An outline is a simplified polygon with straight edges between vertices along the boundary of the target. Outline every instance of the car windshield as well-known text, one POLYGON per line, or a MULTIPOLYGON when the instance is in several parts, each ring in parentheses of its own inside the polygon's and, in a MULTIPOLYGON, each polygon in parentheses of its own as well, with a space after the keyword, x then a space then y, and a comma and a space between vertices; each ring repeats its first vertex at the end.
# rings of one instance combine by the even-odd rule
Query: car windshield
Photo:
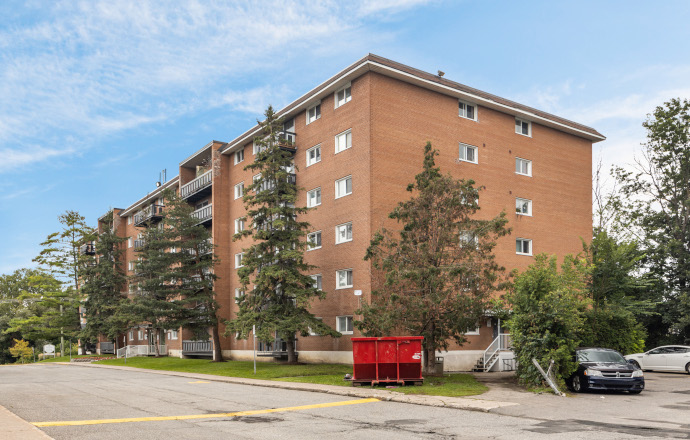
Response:
POLYGON ((582 350, 577 352, 577 360, 580 362, 591 362, 614 363, 626 363, 625 359, 616 351, 590 350, 582 350))

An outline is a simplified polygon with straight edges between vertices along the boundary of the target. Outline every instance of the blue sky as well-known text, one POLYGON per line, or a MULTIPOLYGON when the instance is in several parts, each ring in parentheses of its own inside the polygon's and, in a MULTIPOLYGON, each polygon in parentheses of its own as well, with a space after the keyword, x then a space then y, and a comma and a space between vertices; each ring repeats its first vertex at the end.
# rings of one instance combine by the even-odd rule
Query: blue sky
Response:
POLYGON ((111 206, 124 208, 152 189, 160 171, 167 167, 169 177, 176 175, 179 162, 211 140, 229 141, 252 126, 269 103, 278 109, 369 52, 431 72, 443 70, 449 79, 595 127, 609 139, 594 146, 595 157, 605 165, 631 163, 645 137, 641 124, 654 107, 673 97, 690 98, 690 1, 425 1, 421 0, 228 2, 202 1, 163 2, 143 1, 23 1, 0 2, 0 234, 0 274, 30 265, 46 235, 60 228, 56 216, 68 209, 80 211, 92 225, 111 206))

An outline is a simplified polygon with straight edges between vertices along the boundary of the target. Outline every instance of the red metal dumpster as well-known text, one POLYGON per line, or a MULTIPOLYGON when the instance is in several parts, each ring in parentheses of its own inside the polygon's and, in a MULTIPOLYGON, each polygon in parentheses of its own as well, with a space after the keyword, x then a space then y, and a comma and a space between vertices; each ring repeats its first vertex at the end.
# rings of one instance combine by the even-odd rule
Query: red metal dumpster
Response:
POLYGON ((403 384, 408 383, 422 383, 422 346, 423 336, 406 336, 404 337, 356 337, 351 339, 353 344, 353 376, 352 380, 354 387, 362 384, 395 383, 403 384))

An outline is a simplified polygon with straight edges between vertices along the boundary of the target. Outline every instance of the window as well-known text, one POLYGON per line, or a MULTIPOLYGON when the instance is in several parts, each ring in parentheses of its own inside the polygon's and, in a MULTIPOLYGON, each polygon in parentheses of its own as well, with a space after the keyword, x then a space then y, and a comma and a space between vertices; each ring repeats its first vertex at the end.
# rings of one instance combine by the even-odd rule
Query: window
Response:
POLYGON ((240 183, 235 185, 234 190, 234 199, 237 199, 243 197, 244 193, 244 183, 242 182, 240 183))
POLYGON ((253 142, 253 154, 255 155, 263 150, 266 147, 262 146, 256 139, 253 142))
POLYGON ((321 161, 321 147, 322 146, 318 145, 314 147, 313 147, 308 150, 307 151, 307 167, 312 165, 321 161))
POLYGON ((516 199, 516 213, 520 215, 532 216, 532 201, 527 199, 517 198, 516 199))
POLYGON ((128 267, 129 271, 134 271, 135 267, 135 263, 134 261, 130 261, 128 264, 128 267))
POLYGON ((352 176, 347 176, 347 177, 340 179, 335 182, 335 198, 343 197, 352 193, 352 176))
POLYGON ((337 284, 336 289, 350 288, 353 287, 353 269, 347 269, 345 270, 338 270, 336 276, 337 274, 337 284))
POLYGON ((459 235, 459 239, 460 247, 476 247, 478 243, 478 239, 475 233, 471 231, 460 231, 459 235))
POLYGON ((517 238, 516 241, 516 253, 520 255, 532 255, 532 240, 528 239, 521 238, 517 238))
POLYGON ((531 136, 531 122, 516 118, 515 121, 515 132, 519 134, 527 136, 531 136))
POLYGON ((459 160, 474 163, 478 163, 477 152, 477 147, 461 143, 459 145, 459 160))
POLYGON ((322 276, 321 274, 317 274, 315 275, 311 275, 312 279, 314 279, 314 285, 313 287, 320 290, 322 289, 322 276))
POLYGON ((239 218, 234 221, 235 227, 235 233, 238 233, 244 230, 244 222, 243 218, 239 218))
POLYGON ((176 253, 177 251, 176 252, 176 247, 174 246, 170 248, 170 253, 176 253))
POLYGON ((352 139, 351 130, 348 130, 335 136, 335 152, 336 154, 352 147, 352 139))
POLYGON ((127 219, 127 224, 130 225, 132 224, 132 216, 128 216, 127 219))
POLYGON ((464 335, 480 335, 480 328, 478 325, 476 329, 465 332, 464 335))
POLYGON ((143 340, 144 338, 144 332, 142 330, 138 330, 138 340, 143 340))
POLYGON ((532 161, 530 160, 520 158, 516 158, 516 173, 519 174, 528 176, 532 176, 532 161))
POLYGON ((133 245, 133 239, 130 237, 129 237, 127 242, 128 244, 128 248, 131 248, 133 245))
MULTIPOLYGON (((309 335, 312 336, 318 336, 320 335, 314 332, 313 331, 311 327, 309 327, 309 335)), ((320 317, 316 317, 314 318, 322 322, 322 318, 320 317)))
POLYGON ((342 88, 335 92, 335 109, 343 105, 351 100, 351 84, 349 83, 342 88))
POLYGON ((459 101, 459 116, 476 121, 476 106, 467 102, 459 101))
POLYGON ((308 191, 307 196, 307 207, 313 207, 317 206, 321 204, 321 188, 318 188, 308 191))
POLYGON ((353 334, 353 316, 337 316, 337 331, 343 334, 353 334))
POLYGON ((322 247, 321 236, 321 231, 316 231, 318 232, 314 232, 307 235, 308 245, 308 250, 313 250, 318 249, 322 247))
POLYGON ((239 288, 235 288, 235 302, 238 303, 239 303, 241 297, 243 297, 245 293, 244 292, 244 291, 239 288))
POLYGON ((235 165, 239 164, 239 163, 243 162, 244 158, 244 149, 238 151, 236 151, 234 157, 234 161, 235 165))
POLYGON ((239 268, 243 267, 243 253, 237 253, 239 254, 235 254, 235 268, 239 268))
POLYGON ((351 222, 343 224, 336 226, 336 244, 352 241, 352 224, 351 222))
POLYGON ((178 331, 176 330, 169 330, 168 334, 168 338, 171 340, 177 340, 178 338, 178 331))
POLYGON ((315 121, 320 118, 321 114, 320 106, 320 102, 319 102, 306 110, 306 123, 307 125, 315 121))
POLYGON ((129 332, 129 339, 130 341, 134 339, 134 332, 135 331, 131 330, 129 332))

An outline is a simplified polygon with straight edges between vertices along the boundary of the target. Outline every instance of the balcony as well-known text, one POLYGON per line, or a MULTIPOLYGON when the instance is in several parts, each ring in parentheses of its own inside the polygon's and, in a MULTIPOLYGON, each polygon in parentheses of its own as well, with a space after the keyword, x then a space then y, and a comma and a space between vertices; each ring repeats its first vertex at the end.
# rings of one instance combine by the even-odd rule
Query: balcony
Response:
POLYGON ((90 242, 80 246, 80 253, 83 255, 87 255, 94 256, 96 252, 95 251, 95 244, 94 242, 90 242))
POLYGON ((182 355, 187 356, 202 356, 211 357, 213 356, 212 345, 212 341, 188 340, 183 340, 182 345, 182 355))
POLYGON ((148 223, 156 223, 163 219, 163 212, 164 206, 152 204, 144 208, 139 212, 134 215, 134 225, 138 227, 144 226, 148 223))
POLYGON ((197 224, 210 225, 212 218, 212 203, 196 210, 191 215, 198 220, 197 224))
POLYGON ((133 247, 135 252, 143 251, 145 246, 145 240, 141 239, 137 239, 139 240, 134 240, 134 242, 133 247))
MULTIPOLYGON (((213 253, 213 241, 212 239, 208 239, 205 243, 200 243, 199 248, 199 255, 203 257, 204 256, 209 255, 213 253)), ((188 249, 187 252, 191 255, 196 256, 197 252, 193 249, 188 249)))
POLYGON ((291 153, 296 153, 296 135, 294 132, 285 131, 278 133, 278 147, 282 150, 291 153))
POLYGON ((180 187, 180 197, 190 202, 194 202, 203 198, 211 194, 212 186, 212 171, 209 171, 180 187))

